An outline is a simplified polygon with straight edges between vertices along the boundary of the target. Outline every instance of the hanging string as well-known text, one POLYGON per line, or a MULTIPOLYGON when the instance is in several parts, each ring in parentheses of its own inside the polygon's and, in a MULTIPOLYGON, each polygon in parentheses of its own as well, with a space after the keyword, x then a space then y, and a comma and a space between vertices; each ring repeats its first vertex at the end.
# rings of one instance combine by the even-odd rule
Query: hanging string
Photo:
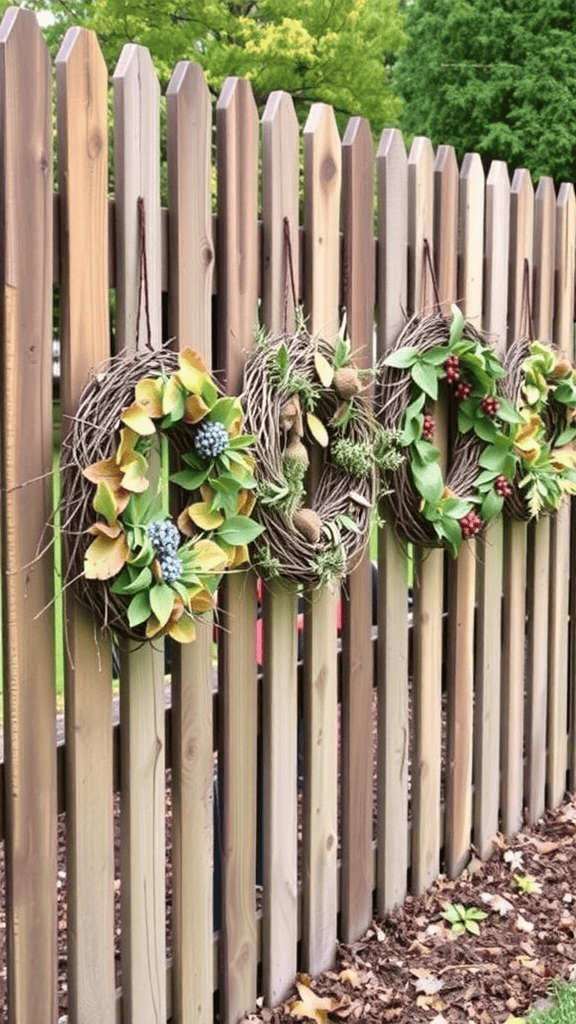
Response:
POLYGON ((535 336, 532 307, 530 291, 530 266, 528 258, 524 257, 523 276, 522 295, 519 325, 519 336, 528 336, 529 340, 534 340, 535 336))
POLYGON ((142 305, 142 295, 144 291, 144 309, 146 318, 147 336, 147 346, 151 351, 153 348, 150 315, 146 245, 146 228, 144 198, 139 196, 137 202, 139 233, 139 278, 135 345, 138 350, 140 327, 140 317, 142 305))
POLYGON ((285 251, 285 278, 284 301, 284 316, 283 333, 287 334, 289 287, 290 283, 293 306, 295 311, 297 304, 297 293, 296 291, 292 249, 289 220, 287 216, 284 216, 283 220, 285 251))
POLYGON ((441 313, 441 303, 437 278, 430 245, 428 239, 424 237, 423 246, 423 276, 425 276, 427 267, 429 271, 433 289, 436 309, 438 313, 441 313))

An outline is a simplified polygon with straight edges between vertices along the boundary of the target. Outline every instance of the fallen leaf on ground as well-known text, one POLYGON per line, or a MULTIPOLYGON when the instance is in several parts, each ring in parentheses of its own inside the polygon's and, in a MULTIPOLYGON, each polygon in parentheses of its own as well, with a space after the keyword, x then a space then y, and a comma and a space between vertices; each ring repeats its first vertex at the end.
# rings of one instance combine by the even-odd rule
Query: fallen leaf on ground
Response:
POLYGON ((521 914, 519 914, 515 923, 516 929, 529 933, 533 931, 535 925, 523 918, 521 914))
POLYGON ((506 915, 510 910, 514 910, 513 904, 504 897, 499 894, 494 894, 486 892, 482 892, 481 897, 482 901, 492 908, 491 909, 502 917, 506 915))
POLYGON ((296 1000, 290 1004, 289 1014, 296 1018, 303 1018, 319 1022, 319 1024, 327 1024, 328 1020, 328 1011, 332 1012, 343 1005, 343 1001, 319 996, 306 984, 301 981, 296 984, 296 987, 300 996, 300 1000, 296 1000))
POLYGON ((437 992, 443 987, 444 983, 442 980, 432 975, 428 975, 420 978, 415 982, 413 983, 417 992, 421 992, 427 995, 432 995, 437 992))
POLYGON ((349 983, 352 987, 356 988, 360 987, 360 980, 356 971, 352 968, 347 968, 342 971, 339 976, 341 981, 349 983))

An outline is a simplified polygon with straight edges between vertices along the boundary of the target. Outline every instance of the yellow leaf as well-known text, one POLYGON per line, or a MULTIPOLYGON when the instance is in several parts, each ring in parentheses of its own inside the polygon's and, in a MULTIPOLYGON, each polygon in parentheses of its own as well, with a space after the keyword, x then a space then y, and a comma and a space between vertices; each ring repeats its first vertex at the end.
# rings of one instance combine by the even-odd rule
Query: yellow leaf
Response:
POLYGON ((332 384, 334 376, 334 369, 323 355, 317 351, 314 356, 314 360, 316 372, 322 384, 325 388, 329 388, 332 384))
POLYGON ((122 531, 118 536, 113 538, 101 535, 97 537, 86 551, 84 563, 84 574, 86 578, 102 580, 110 579, 121 571, 128 557, 129 550, 125 535, 122 531))
POLYGON ((242 515, 249 516, 254 508, 256 501, 255 495, 251 492, 243 489, 239 494, 237 506, 237 513, 242 515))
POLYGON ((121 440, 117 450, 115 462, 120 469, 124 470, 128 464, 132 461, 135 454, 134 448, 139 436, 136 432, 127 427, 123 427, 120 432, 121 440))
POLYGON ((179 530, 184 536, 191 537, 193 536, 195 532, 189 515, 188 508, 184 508, 177 518, 177 525, 179 530))
POLYGON ((242 430, 243 421, 243 417, 241 416, 235 418, 227 429, 230 437, 236 437, 240 435, 242 430))
POLYGON ((86 529, 86 533, 98 536, 104 536, 110 538, 117 538, 122 532, 122 526, 117 522, 110 525, 100 522, 96 522, 86 529))
POLYGON ((96 495, 93 501, 93 507, 95 511, 106 519, 109 525, 113 525, 117 519, 118 509, 115 494, 105 481, 98 484, 96 495))
POLYGON ((316 1021, 320 1024, 328 1024, 328 1012, 332 1012, 344 1005, 343 1000, 335 1000, 328 997, 320 997, 307 985, 299 981, 296 986, 301 1000, 291 1002, 289 1012, 292 1017, 316 1021))
POLYGON ((230 569, 234 569, 246 563, 249 563, 249 556, 248 547, 245 545, 240 545, 235 548, 235 552, 229 564, 230 569))
POLYGON ((210 410, 199 394, 192 394, 185 400, 185 412, 183 418, 183 423, 193 424, 199 422, 206 414, 210 410))
POLYGON ((153 421, 139 404, 135 402, 128 408, 124 410, 120 420, 124 423, 138 434, 144 436, 150 436, 157 432, 153 421))
POLYGON ((136 401, 145 411, 151 417, 158 417, 162 416, 163 381, 159 378, 144 378, 135 385, 135 395, 136 401))
POLYGON ((204 588, 194 588, 194 590, 189 590, 190 606, 191 610, 198 613, 202 613, 211 610, 214 604, 214 600, 211 594, 204 588))
POLYGON ((349 983, 352 987, 356 988, 360 987, 360 981, 357 972, 352 968, 347 968, 340 972, 339 976, 341 981, 349 983))
POLYGON ((122 485, 124 489, 134 493, 142 493, 147 490, 149 486, 149 482, 145 476, 148 466, 146 459, 139 452, 134 452, 132 461, 128 463, 122 479, 122 485))
POLYGON ((204 530, 213 530, 220 526, 224 521, 224 517, 218 512, 213 512, 206 503, 205 502, 195 503, 188 507, 188 513, 190 518, 194 524, 204 530))
POLYGON ((170 414, 182 400, 182 395, 178 380, 174 377, 170 377, 165 385, 162 401, 162 412, 166 415, 170 414))
POLYGON ((208 573, 221 571, 226 567, 227 561, 226 553, 213 541, 206 539, 202 539, 195 544, 193 549, 196 557, 196 563, 200 572, 208 573))
POLYGON ((194 351, 187 347, 178 354, 179 368, 178 376, 181 382, 189 392, 199 394, 202 388, 209 378, 206 367, 198 354, 194 351))
POLYGON ((114 458, 110 458, 98 462, 87 467, 82 471, 84 476, 91 482, 97 485, 101 483, 106 483, 110 488, 113 491, 121 485, 121 479, 122 473, 114 458))
POLYGON ((186 643, 193 642, 196 638, 196 631, 194 623, 191 617, 185 613, 178 621, 171 624, 167 631, 168 635, 174 640, 180 643, 186 643))
POLYGON ((326 429, 318 417, 311 413, 307 413, 307 422, 310 432, 314 438, 321 446, 326 448, 329 443, 329 437, 326 429))
POLYGON ((553 467, 560 471, 564 469, 571 469, 576 468, 576 451, 572 442, 560 448, 553 449, 551 455, 551 459, 553 467))

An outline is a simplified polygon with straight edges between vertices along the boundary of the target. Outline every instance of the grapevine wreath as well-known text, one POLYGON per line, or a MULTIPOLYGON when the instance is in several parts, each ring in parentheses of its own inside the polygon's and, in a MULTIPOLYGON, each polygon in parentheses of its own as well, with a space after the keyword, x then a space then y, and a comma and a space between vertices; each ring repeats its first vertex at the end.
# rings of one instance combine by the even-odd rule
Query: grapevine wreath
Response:
POLYGON ((247 546, 262 529, 250 517, 254 503, 254 461, 248 452, 254 439, 242 433, 243 415, 239 398, 222 397, 199 356, 188 348, 178 354, 166 348, 113 358, 86 386, 62 449, 63 496, 61 503, 62 530, 67 553, 66 585, 72 582, 78 597, 93 613, 104 629, 139 642, 166 634, 183 644, 195 638, 194 620, 213 606, 213 595, 223 572, 248 561, 247 546), (180 467, 169 479, 186 495, 176 525, 167 514, 169 462, 177 462, 180 467))
POLYGON ((571 363, 561 357, 548 344, 523 338, 514 343, 508 350, 505 361, 507 372, 501 390, 518 411, 518 422, 511 427, 505 452, 509 482, 505 503, 507 513, 515 519, 525 520, 556 512, 565 494, 576 494, 576 374, 571 363))
POLYGON ((245 367, 242 401, 246 415, 246 429, 256 436, 255 457, 258 501, 255 514, 264 529, 253 546, 253 565, 265 580, 275 579, 312 588, 326 585, 344 576, 364 550, 370 531, 371 515, 376 495, 377 467, 386 465, 390 473, 399 460, 395 438, 377 425, 363 390, 362 380, 351 359, 350 345, 342 330, 335 346, 310 336, 299 313, 296 334, 274 337, 259 336, 245 367), (307 495, 307 474, 311 454, 314 447, 324 450, 317 487, 307 495))
POLYGON ((453 305, 451 318, 442 315, 416 316, 407 323, 390 354, 384 359, 379 369, 380 422, 388 429, 400 429, 407 458, 399 470, 388 482, 390 491, 387 498, 391 519, 405 540, 426 547, 445 547, 456 557, 463 541, 479 533, 488 521, 499 513, 510 490, 514 469, 510 449, 514 430, 523 419, 511 400, 501 393, 500 382, 506 372, 496 353, 464 318, 459 308, 453 305), (434 445, 433 407, 443 390, 457 413, 454 417, 455 439, 451 448, 446 480, 441 473, 439 449, 434 445))

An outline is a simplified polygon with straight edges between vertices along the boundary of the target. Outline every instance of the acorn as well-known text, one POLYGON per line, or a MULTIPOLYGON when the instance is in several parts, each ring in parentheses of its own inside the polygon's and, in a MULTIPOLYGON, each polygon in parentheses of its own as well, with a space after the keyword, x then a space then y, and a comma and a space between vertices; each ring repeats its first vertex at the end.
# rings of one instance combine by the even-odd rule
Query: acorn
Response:
POLYGON ((558 359, 550 374, 551 379, 562 379, 571 375, 573 371, 572 365, 566 360, 558 359))
POLYGON ((315 544, 319 541, 322 527, 322 521, 316 512, 308 508, 303 508, 296 511, 292 518, 292 524, 310 543, 315 544))
POLYGON ((346 366, 336 370, 334 374, 333 384, 338 394, 345 400, 349 400, 361 392, 361 383, 357 372, 352 366, 346 366))
POLYGON ((300 463, 306 466, 309 466, 309 457, 307 449, 297 436, 294 436, 291 440, 285 451, 284 458, 300 463))

